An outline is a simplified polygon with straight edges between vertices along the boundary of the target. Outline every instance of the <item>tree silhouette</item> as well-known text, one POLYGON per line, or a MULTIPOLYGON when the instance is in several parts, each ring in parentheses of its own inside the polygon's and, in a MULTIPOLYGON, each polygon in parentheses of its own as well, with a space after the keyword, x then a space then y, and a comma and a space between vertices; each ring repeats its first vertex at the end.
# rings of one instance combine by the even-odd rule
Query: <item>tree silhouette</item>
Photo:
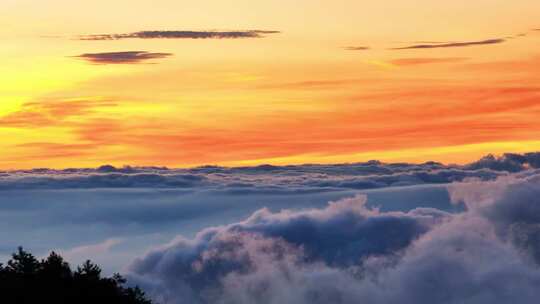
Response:
POLYGON ((5 266, 0 263, 0 303, 11 304, 49 303, 62 304, 66 303, 89 304, 151 304, 150 300, 146 299, 145 294, 137 287, 124 287, 126 281, 120 274, 115 274, 110 278, 101 276, 101 268, 89 260, 77 267, 77 271, 72 271, 69 264, 59 255, 53 251, 46 259, 39 261, 30 253, 25 251, 20 246, 5 266))

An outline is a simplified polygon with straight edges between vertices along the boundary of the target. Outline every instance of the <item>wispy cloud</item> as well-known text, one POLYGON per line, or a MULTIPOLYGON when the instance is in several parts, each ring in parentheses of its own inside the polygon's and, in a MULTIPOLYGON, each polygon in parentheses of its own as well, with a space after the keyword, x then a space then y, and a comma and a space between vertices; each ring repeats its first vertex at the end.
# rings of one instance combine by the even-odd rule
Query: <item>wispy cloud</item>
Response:
POLYGON ((453 41, 415 41, 410 43, 421 44, 443 44, 456 43, 453 41))
POLYGON ((110 40, 133 39, 228 39, 251 38, 262 38, 269 34, 275 34, 280 33, 280 31, 260 30, 248 30, 246 31, 142 31, 130 33, 114 34, 81 35, 76 39, 83 40, 110 40))
POLYGON ((395 59, 390 61, 391 64, 397 66, 404 66, 419 65, 430 64, 447 63, 458 62, 462 61, 467 60, 467 58, 461 57, 447 57, 445 58, 403 58, 395 59))
POLYGON ((295 82, 279 83, 272 83, 261 85, 254 88, 259 89, 303 89, 307 90, 322 89, 333 89, 344 86, 349 85, 356 85, 362 81, 358 79, 338 79, 336 80, 311 80, 295 82))
POLYGON ((143 51, 126 51, 124 52, 115 52, 93 53, 87 53, 74 57, 82 59, 95 64, 137 64, 148 60, 165 58, 174 55, 170 53, 154 53, 143 51))
POLYGON ((527 36, 529 34, 527 33, 518 33, 520 34, 510 35, 503 38, 505 39, 509 39, 507 40, 513 39, 522 38, 527 36))
POLYGON ((108 107, 114 107, 118 105, 114 102, 109 101, 76 99, 76 100, 43 101, 29 102, 24 104, 19 111, 14 112, 0 118, 0 124, 6 126, 31 128, 49 126, 57 124, 72 117, 87 115, 93 113, 96 109, 108 107))
POLYGON ((484 45, 499 44, 504 42, 507 40, 498 38, 496 39, 490 39, 478 41, 461 42, 439 43, 435 43, 417 44, 403 47, 391 48, 393 50, 420 49, 444 48, 464 47, 484 45))
POLYGON ((111 255, 111 250, 116 246, 124 242, 124 239, 118 238, 111 238, 96 244, 85 245, 79 246, 66 250, 59 249, 57 252, 60 252, 67 260, 72 261, 84 261, 90 256, 95 257, 101 255, 111 255))
POLYGON ((345 50, 352 51, 361 51, 370 50, 371 48, 367 46, 347 46, 349 47, 344 47, 345 50))

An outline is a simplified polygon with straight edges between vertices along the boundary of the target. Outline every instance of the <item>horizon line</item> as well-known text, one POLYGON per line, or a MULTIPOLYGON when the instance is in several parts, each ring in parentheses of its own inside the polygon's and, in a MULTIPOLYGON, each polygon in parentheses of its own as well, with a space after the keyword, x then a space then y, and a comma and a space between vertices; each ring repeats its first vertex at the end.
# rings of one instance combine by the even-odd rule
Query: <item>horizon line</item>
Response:
POLYGON ((287 164, 282 165, 267 163, 261 163, 256 165, 234 166, 211 164, 188 166, 182 167, 154 165, 130 165, 126 164, 119 166, 108 163, 93 167, 65 167, 61 168, 47 167, 37 167, 25 169, 0 169, 0 172, 16 172, 40 170, 62 171, 71 170, 94 170, 107 169, 111 170, 134 169, 144 169, 169 170, 190 170, 206 168, 237 169, 246 169, 264 167, 273 167, 277 168, 311 166, 340 166, 366 164, 387 165, 403 164, 410 165, 423 165, 431 163, 447 167, 464 167, 475 163, 484 159, 491 158, 499 160, 508 155, 524 156, 534 154, 540 154, 539 150, 519 153, 510 152, 498 153, 488 153, 472 161, 460 164, 448 162, 447 163, 435 160, 429 160, 421 162, 391 161, 390 162, 373 159, 365 161, 349 162, 321 163, 309 163, 287 164))

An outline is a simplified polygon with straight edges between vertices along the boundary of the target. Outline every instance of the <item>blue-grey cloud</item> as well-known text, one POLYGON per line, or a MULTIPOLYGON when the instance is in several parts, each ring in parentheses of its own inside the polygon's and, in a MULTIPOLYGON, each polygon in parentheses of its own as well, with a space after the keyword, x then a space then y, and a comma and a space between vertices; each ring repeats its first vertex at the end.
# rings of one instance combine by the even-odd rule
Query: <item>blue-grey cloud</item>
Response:
POLYGON ((189 240, 180 238, 164 248, 153 251, 132 265, 131 270, 136 277, 153 281, 152 285, 158 284, 164 298, 158 299, 170 303, 218 303, 221 298, 213 298, 213 294, 221 289, 221 280, 232 274, 245 274, 259 271, 265 262, 291 264, 290 266, 305 264, 309 265, 319 263, 340 269, 362 264, 362 260, 371 256, 388 255, 395 256, 417 238, 428 231, 430 227, 443 221, 449 214, 433 209, 419 209, 406 213, 397 212, 384 214, 365 208, 365 198, 359 197, 329 204, 327 208, 320 210, 272 213, 264 209, 257 212, 243 222, 227 226, 207 229, 198 234, 194 240, 189 240))
POLYGON ((466 165, 447 165, 431 162, 421 164, 369 162, 348 164, 275 166, 265 165, 250 167, 225 167, 209 166, 187 169, 171 169, 160 167, 128 167, 118 168, 108 165, 93 169, 68 169, 62 170, 38 169, 0 172, 0 190, 19 189, 64 189, 125 188, 147 187, 152 188, 194 188, 226 193, 244 193, 248 194, 265 193, 283 194, 324 192, 329 191, 379 189, 380 188, 429 184, 442 184, 460 181, 469 178, 479 178, 485 180, 493 180, 503 175, 540 168, 540 153, 527 153, 525 154, 505 154, 499 157, 489 155, 479 160, 466 165))
POLYGON ((110 34, 82 35, 77 38, 83 40, 110 40, 133 39, 230 39, 253 38, 262 38, 267 35, 280 33, 280 31, 268 30, 248 30, 244 31, 142 31, 130 33, 118 34, 110 34))
MULTIPOLYGON (((393 212, 409 213, 418 208, 435 208, 446 213, 468 212, 472 208, 464 203, 452 205, 446 188, 449 183, 473 180, 488 181, 509 177, 524 179, 539 173, 540 161, 539 152, 486 157, 469 165, 445 165, 433 162, 419 164, 397 163, 392 164, 375 161, 348 164, 275 166, 270 165, 231 168, 212 166, 187 169, 171 169, 160 167, 114 167, 108 165, 93 169, 74 169, 56 170, 47 168, 0 172, 0 256, 8 255, 21 244, 39 255, 53 248, 65 250, 102 243, 109 239, 121 239, 125 241, 110 249, 114 259, 107 259, 106 254, 100 254, 98 261, 110 272, 118 271, 136 256, 140 256, 148 247, 165 243, 179 233, 190 239, 204 228, 241 222, 259 209, 267 207, 273 215, 284 209, 294 213, 302 209, 325 208, 327 201, 334 201, 360 194, 367 195, 366 209, 379 208, 381 215, 393 212)), ((522 232, 499 236, 514 244, 527 244, 522 232)), ((336 258, 336 253, 326 252, 318 257, 328 263, 336 258)), ((510 225, 514 231, 521 231, 517 225, 510 225)), ((288 244, 294 247, 298 244, 289 239, 288 244)), ((335 263, 331 271, 340 264, 335 263)))
POLYGON ((266 304, 289 303, 421 303, 465 303, 469 304, 500 303, 536 303, 540 294, 537 287, 540 282, 539 235, 540 175, 523 178, 511 175, 488 182, 475 180, 454 184, 449 190, 455 202, 464 203, 467 207, 465 211, 453 214, 429 208, 417 208, 407 212, 383 212, 365 207, 365 200, 360 197, 332 203, 327 208, 298 211, 286 210, 275 213, 264 210, 256 212, 244 221, 229 225, 204 229, 193 240, 179 237, 168 244, 155 249, 133 263, 130 268, 130 278, 141 284, 159 301, 166 304, 197 303, 261 303, 266 304))
POLYGON ((489 169, 497 171, 518 172, 525 170, 529 168, 540 168, 540 153, 531 153, 519 154, 511 153, 507 153, 499 157, 492 155, 488 155, 475 162, 469 164, 464 167, 470 170, 485 169, 489 169))
POLYGON ((76 56, 75 57, 86 61, 95 64, 136 64, 151 60, 165 58, 174 55, 170 53, 155 53, 143 51, 125 51, 123 52, 114 52, 92 53, 87 53, 76 56))
POLYGON ((154 172, 126 174, 118 173, 96 173, 86 174, 79 172, 74 173, 67 173, 63 175, 52 173, 27 175, 23 173, 21 178, 15 177, 0 177, 0 190, 25 189, 69 189, 92 188, 138 188, 142 187, 173 188, 184 188, 189 187, 204 186, 206 181, 204 176, 189 174, 169 174, 165 175, 154 172))

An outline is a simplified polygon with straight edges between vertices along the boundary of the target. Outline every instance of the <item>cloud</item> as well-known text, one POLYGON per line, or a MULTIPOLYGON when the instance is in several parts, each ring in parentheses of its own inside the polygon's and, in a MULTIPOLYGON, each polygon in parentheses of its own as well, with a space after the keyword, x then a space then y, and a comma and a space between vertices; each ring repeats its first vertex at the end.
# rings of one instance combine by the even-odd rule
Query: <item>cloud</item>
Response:
POLYGON ((74 57, 79 58, 94 64, 137 64, 146 61, 154 59, 159 59, 169 57, 174 54, 168 53, 154 53, 143 51, 127 51, 123 52, 115 52, 93 53, 85 53, 74 57))
POLYGON ((130 266, 128 275, 132 281, 141 284, 158 302, 167 304, 198 303, 274 304, 281 303, 336 303, 349 304, 361 302, 378 304, 387 303, 463 303, 467 304, 502 303, 536 303, 540 294, 537 287, 540 281, 540 175, 521 177, 515 175, 488 182, 468 181, 452 185, 448 190, 455 202, 466 204, 466 209, 460 213, 449 213, 430 208, 418 208, 405 212, 384 212, 366 207, 364 198, 360 196, 331 203, 324 209, 270 211, 262 209, 245 220, 229 225, 204 229, 192 239, 178 237, 168 244, 153 249, 130 266))
POLYGON ((222 227, 210 228, 199 233, 194 240, 179 238, 163 248, 157 249, 135 262, 131 267, 132 272, 139 277, 146 278, 166 288, 165 303, 213 303, 212 294, 219 291, 220 280, 229 278, 230 275, 240 275, 269 270, 268 266, 290 268, 295 265, 320 263, 341 269, 358 264, 364 259, 370 256, 396 254, 425 232, 432 226, 442 221, 447 214, 438 210, 422 209, 407 213, 398 212, 385 214, 365 208, 365 197, 358 197, 332 203, 325 209, 294 212, 287 211, 272 213, 264 209, 257 212, 243 222, 222 227))
MULTIPOLYGON (((63 170, 45 169, 6 171, 0 178, 0 189, 73 189, 150 187, 154 188, 205 187, 212 190, 230 193, 273 193, 278 194, 307 193, 344 190, 359 190, 428 184, 442 184, 460 181, 469 178, 476 178, 484 180, 492 180, 509 172, 518 172, 540 167, 538 153, 523 154, 506 154, 501 157, 488 156, 476 162, 463 166, 433 163, 415 164, 388 164, 375 161, 354 164, 277 166, 265 165, 253 167, 239 167, 233 168, 209 166, 189 169, 171 169, 156 167, 129 167, 118 168, 108 165, 93 169, 67 169, 63 170)), ((45 149, 50 157, 74 153, 84 155, 84 151, 94 148, 99 142, 83 145, 65 145, 40 142, 25 144, 24 148, 45 149)))
MULTIPOLYGON (((224 193, 249 194, 261 193, 271 194, 310 193, 332 191, 377 189, 381 188, 430 184, 443 184, 461 181, 472 178, 483 180, 493 180, 509 173, 526 172, 532 169, 540 169, 540 153, 513 154, 508 153, 499 157, 490 155, 466 165, 445 165, 433 162, 418 164, 400 163, 396 164, 373 161, 352 164, 304 165, 279 166, 265 165, 250 167, 229 167, 207 166, 188 169, 169 169, 162 167, 135 167, 127 166, 119 168, 107 165, 92 169, 67 169, 63 170, 43 169, 7 171, 0 175, 0 190, 15 189, 82 189, 105 188, 135 188, 139 187, 162 188, 202 188, 224 193)), ((80 145, 68 145, 40 142, 24 144, 24 148, 45 149, 50 157, 66 155, 84 155, 84 151, 93 149, 99 142, 80 145)))
POLYGON ((288 90, 290 89, 307 90, 311 90, 322 89, 320 90, 329 89, 334 89, 338 87, 350 86, 351 85, 356 85, 362 81, 358 79, 340 79, 338 80, 314 80, 294 82, 284 83, 273 83, 261 85, 254 87, 257 89, 284 89, 288 90))
POLYGON ((350 51, 361 51, 370 50, 371 48, 367 46, 348 46, 350 47, 346 47, 343 49, 350 51))
POLYGON ((540 192, 540 175, 535 175, 522 178, 515 176, 510 176, 488 183, 469 183, 461 185, 466 189, 461 189, 459 184, 449 189, 453 201, 465 203, 470 208, 493 223, 494 231, 498 237, 511 243, 534 262, 540 265, 540 202, 537 197, 540 192))
POLYGON ((505 39, 490 39, 486 40, 477 41, 463 42, 458 42, 427 44, 419 44, 407 46, 402 47, 392 48, 392 50, 396 50, 419 49, 425 49, 442 48, 465 47, 482 45, 486 45, 497 44, 505 42, 505 39))
MULTIPOLYGON (((159 172, 138 172, 133 174, 111 173, 94 173, 83 170, 77 170, 71 171, 67 169, 64 174, 55 174, 55 172, 47 172, 46 170, 41 173, 27 175, 23 174, 18 177, 0 177, 0 190, 17 189, 23 188, 32 189, 81 189, 104 188, 136 188, 143 187, 166 188, 180 188, 201 186, 205 185, 206 177, 189 174, 163 174, 159 172)), ((39 170, 34 171, 39 173, 39 170)))
POLYGON ((419 44, 443 44, 456 43, 453 41, 416 41, 412 43, 419 44))
MULTIPOLYGON (((432 232, 434 226, 443 225, 459 214, 486 219, 502 224, 497 230, 512 230, 512 234, 497 233, 496 237, 504 240, 505 246, 532 260, 535 252, 527 244, 534 241, 534 233, 524 238, 523 230, 535 228, 531 221, 517 225, 509 224, 514 218, 498 220, 502 214, 513 214, 507 211, 481 212, 481 206, 491 206, 494 198, 501 197, 510 181, 502 182, 501 178, 511 178, 519 182, 539 174, 539 153, 487 157, 471 166, 444 165, 436 162, 417 164, 400 163, 391 164, 374 161, 353 164, 278 166, 267 165, 231 168, 210 166, 188 169, 170 169, 159 167, 115 167, 107 165, 92 169, 43 169, 0 171, 0 239, 6 240, 0 247, 0 255, 8 255, 20 244, 39 254, 45 254, 53 248, 70 249, 120 238, 124 241, 107 251, 81 251, 72 258, 94 258, 110 272, 118 271, 136 257, 142 257, 147 247, 159 248, 179 233, 192 241, 197 232, 230 224, 238 226, 230 233, 247 236, 240 242, 253 240, 253 246, 280 238, 294 262, 290 268, 299 282, 323 283, 322 277, 332 277, 325 288, 335 288, 338 281, 346 291, 354 291, 344 286, 355 286, 359 277, 365 276, 365 271, 372 272, 375 264, 395 265, 417 241, 410 242, 400 232, 419 240, 432 232), (451 203, 446 187, 455 181, 467 199, 460 199, 457 190, 451 190, 455 205, 451 203), (353 235, 346 235, 347 231, 369 231, 373 228, 363 244, 353 235), (379 241, 376 237, 379 231, 381 235, 396 235, 394 243, 391 236, 379 241), (367 195, 367 203, 361 196, 349 201, 341 199, 353 197, 359 193, 367 195), (433 220, 417 222, 412 220, 425 215, 433 220), (486 184, 498 185, 474 194, 475 189, 483 189, 486 184), (331 208, 326 205, 328 201, 340 201, 331 208), (325 248, 338 247, 339 252, 325 248), (498 179, 499 183, 484 183, 498 179), (248 218, 254 220, 246 224, 248 218), (396 252, 384 248, 394 248, 396 252)), ((224 276, 240 275, 237 280, 224 279, 216 284, 241 284, 258 289, 257 280, 284 285, 282 289, 292 296, 299 295, 291 285, 302 287, 286 280, 269 280, 268 273, 251 272, 229 273, 224 276)), ((79 147, 54 147, 54 153, 75 153, 79 147)), ((514 196, 529 206, 530 200, 512 190, 507 196, 509 200, 514 196)), ((273 275, 287 277, 275 263, 262 263, 278 271, 273 275)), ((534 208, 522 208, 527 213, 535 213, 534 208)), ((305 293, 311 294, 317 290, 314 286, 305 293)))
POLYGON ((520 34, 516 34, 512 36, 508 36, 504 38, 508 39, 513 39, 525 37, 529 34, 527 33, 518 33, 520 34))
POLYGON ((0 118, 0 122, 3 126, 22 127, 43 127, 55 125, 73 117, 88 115, 93 113, 101 108, 107 108, 116 107, 118 103, 107 100, 75 99, 68 99, 64 100, 48 100, 29 102, 26 103, 18 110, 0 118))
POLYGON ((109 253, 112 248, 122 243, 124 240, 116 238, 111 238, 97 244, 86 245, 80 246, 66 250, 58 250, 58 252, 67 259, 71 261, 83 261, 87 260, 89 256, 103 255, 104 254, 109 253))
POLYGON ((483 169, 488 169, 500 171, 517 172, 523 171, 528 168, 540 168, 540 153, 527 153, 523 154, 507 153, 499 157, 490 154, 486 156, 475 162, 466 165, 466 168, 474 170, 482 168, 483 169))
POLYGON ((408 66, 417 65, 432 64, 447 63, 460 62, 466 60, 467 60, 467 58, 459 57, 447 57, 445 58, 404 58, 396 59, 389 61, 392 65, 399 66, 408 66))
MULTIPOLYGON (((330 190, 295 186, 262 186, 231 183, 220 186, 206 182, 192 187, 167 187, 147 186, 143 184, 139 187, 55 188, 38 188, 34 187, 6 188, 0 191, 0 239, 5 240, 0 246, 0 255, 8 255, 20 245, 44 256, 52 249, 68 250, 75 247, 97 244, 111 238, 120 238, 125 241, 112 248, 110 252, 81 254, 80 259, 91 258, 105 267, 109 273, 120 271, 135 258, 142 256, 147 249, 167 242, 181 231, 182 235, 191 238, 199 231, 207 227, 238 222, 260 209, 267 208, 273 212, 278 212, 283 209, 323 208, 329 202, 352 196, 359 192, 345 189, 330 190)), ((406 211, 419 207, 434 207, 450 212, 461 210, 461 206, 451 204, 443 184, 361 191, 368 196, 367 206, 387 211, 406 211)), ((277 185, 279 180, 265 182, 277 185)))
POLYGON ((229 39, 252 38, 262 38, 270 34, 277 34, 281 31, 257 30, 248 30, 246 31, 144 31, 122 34, 110 34, 88 35, 82 35, 77 38, 81 40, 110 40, 133 39, 229 39))

